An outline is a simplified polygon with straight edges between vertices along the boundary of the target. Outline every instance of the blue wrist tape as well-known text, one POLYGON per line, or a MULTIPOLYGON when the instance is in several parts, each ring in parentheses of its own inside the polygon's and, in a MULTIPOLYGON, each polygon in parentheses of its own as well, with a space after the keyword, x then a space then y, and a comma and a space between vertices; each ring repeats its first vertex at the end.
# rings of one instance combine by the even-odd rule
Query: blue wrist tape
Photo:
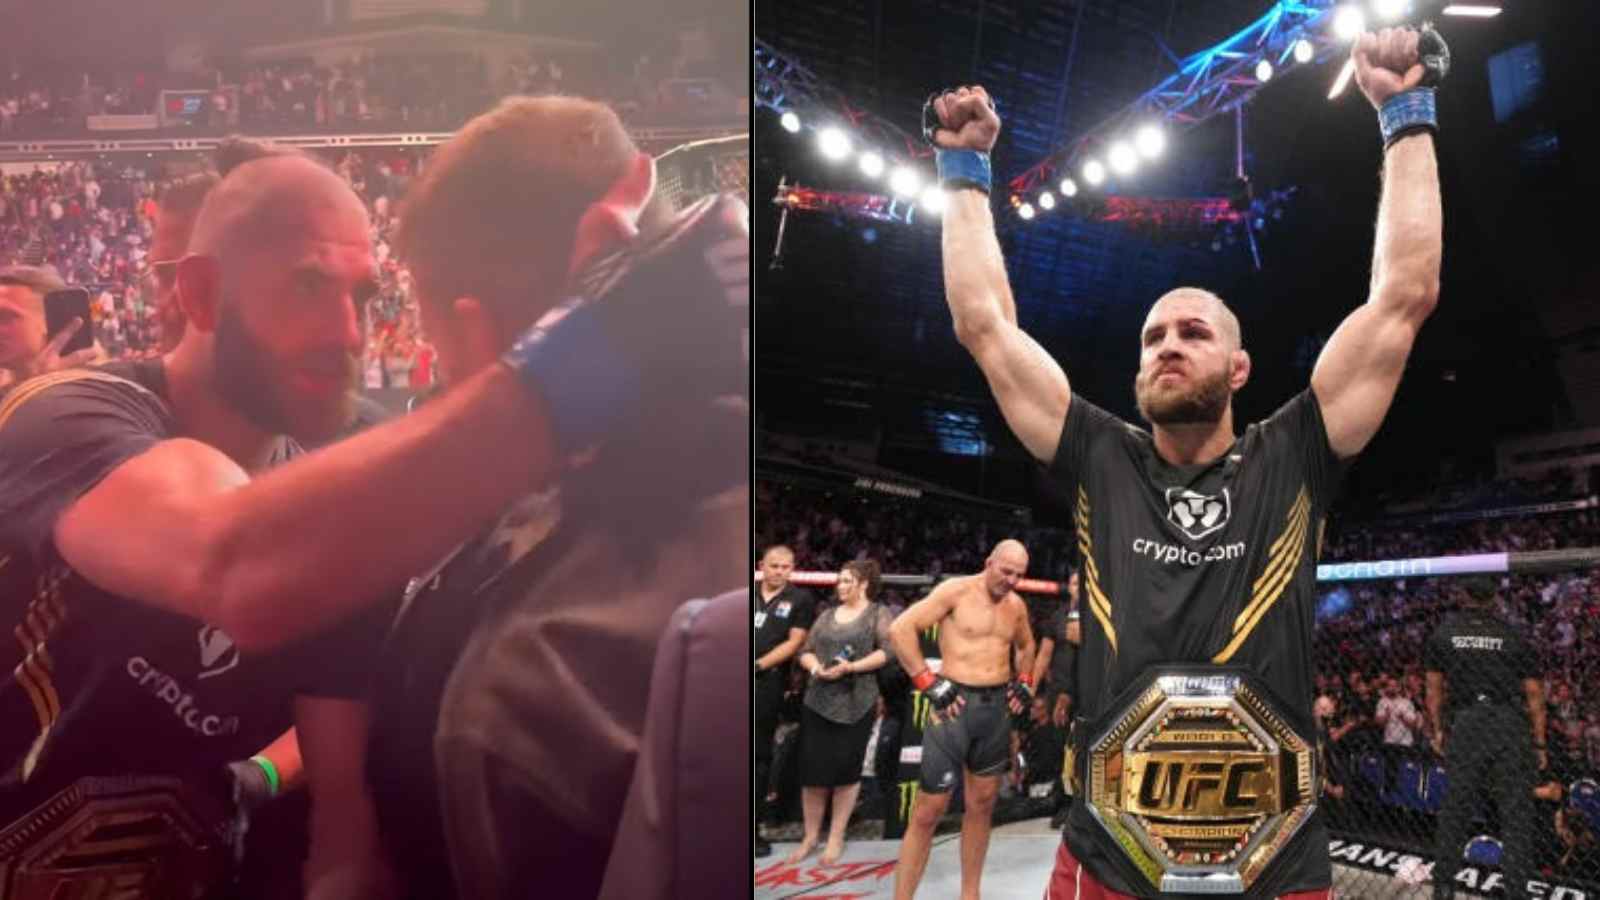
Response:
POLYGON ((971 150, 940 148, 936 154, 939 181, 942 186, 952 189, 974 187, 987 195, 992 191, 992 177, 990 159, 987 153, 971 150))
POLYGON ((618 423, 634 414, 641 388, 639 369, 635 361, 621 352, 593 303, 580 298, 564 303, 559 318, 551 314, 529 330, 501 357, 525 385, 544 399, 559 452, 573 454, 597 445, 618 423))
POLYGON ((1388 148, 1401 136, 1419 130, 1427 130, 1437 133, 1438 127, 1435 103, 1435 93, 1433 89, 1419 87, 1394 95, 1384 102, 1379 110, 1379 121, 1384 147, 1388 148))

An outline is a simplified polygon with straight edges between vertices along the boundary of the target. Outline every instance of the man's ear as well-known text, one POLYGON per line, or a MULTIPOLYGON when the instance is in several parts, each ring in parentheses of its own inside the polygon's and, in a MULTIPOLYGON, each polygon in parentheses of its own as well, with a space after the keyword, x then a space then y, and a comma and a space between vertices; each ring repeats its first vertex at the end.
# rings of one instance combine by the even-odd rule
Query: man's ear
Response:
POLYGON ((221 276, 219 264, 214 257, 190 254, 182 258, 177 264, 175 299, 190 327, 194 327, 205 333, 213 333, 220 318, 221 290, 221 276))
POLYGON ((653 192, 656 178, 654 159, 641 152, 634 159, 622 177, 617 180, 602 198, 588 207, 578 221, 572 257, 569 261, 569 276, 578 271, 590 257, 608 247, 633 240, 639 232, 639 218, 653 192))
POLYGON ((1231 390, 1236 392, 1242 388, 1248 380, 1251 370, 1251 359, 1247 351, 1241 349, 1232 352, 1232 369, 1229 380, 1231 390))

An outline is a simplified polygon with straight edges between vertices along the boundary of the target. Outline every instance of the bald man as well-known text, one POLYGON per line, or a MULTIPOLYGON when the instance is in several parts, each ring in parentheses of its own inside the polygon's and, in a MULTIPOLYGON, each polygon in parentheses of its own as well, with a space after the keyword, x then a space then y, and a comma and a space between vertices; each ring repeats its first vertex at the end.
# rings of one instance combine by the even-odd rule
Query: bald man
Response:
POLYGON ((28 382, 0 402, 0 593, 22 641, 0 652, 0 665, 17 676, 0 683, 0 837, 19 849, 4 878, 118 891, 151 898, 195 895, 217 881, 215 772, 281 734, 294 718, 313 799, 308 894, 390 895, 362 770, 366 717, 363 697, 377 628, 361 617, 516 500, 544 486, 646 412, 719 395, 748 376, 740 342, 744 315, 696 296, 657 303, 575 290, 561 312, 523 331, 508 351, 417 413, 301 458, 296 442, 325 440, 348 422, 365 302, 375 287, 365 208, 341 178, 307 157, 285 153, 239 165, 207 195, 176 273, 176 296, 188 325, 176 348, 163 358, 60 373, 28 382), (138 851, 154 875, 130 888, 123 863, 58 872, 47 860, 94 850, 94 836, 75 823, 112 815, 147 814, 153 831, 179 831, 138 851), (644 385, 673 383, 673 393, 645 395, 644 385))
POLYGON ((184 319, 176 297, 177 265, 186 252, 196 217, 205 198, 220 180, 220 175, 210 170, 187 175, 165 186, 160 194, 142 288, 145 302, 154 306, 160 329, 160 348, 162 353, 170 353, 177 347, 184 330, 184 319))
POLYGON ((1201 683, 1271 699, 1279 746, 1314 747, 1312 643, 1316 566, 1323 526, 1346 465, 1372 440, 1391 404, 1416 337, 1438 302, 1443 217, 1434 147, 1434 92, 1420 83, 1440 52, 1421 55, 1416 30, 1386 29, 1359 37, 1352 50, 1356 81, 1378 112, 1383 141, 1383 179, 1369 297, 1345 319, 1324 347, 1309 382, 1270 417, 1237 433, 1232 398, 1248 381, 1252 367, 1235 317, 1219 297, 1198 287, 1173 290, 1155 301, 1140 330, 1135 400, 1149 431, 1124 422, 1073 391, 1059 362, 1021 328, 990 211, 988 157, 1001 126, 992 101, 981 87, 962 87, 933 99, 929 132, 950 199, 942 216, 945 284, 956 335, 982 370, 1008 426, 1074 500, 1086 602, 1073 735, 1076 791, 1047 891, 1048 900, 1117 895, 1150 898, 1192 892, 1241 891, 1252 897, 1326 898, 1332 891, 1327 829, 1307 786, 1281 792, 1234 789, 1218 797, 1205 785, 1180 797, 1167 790, 1177 772, 1226 754, 1237 773, 1280 771, 1290 763, 1271 754, 1237 751, 1248 739, 1201 683), (1158 728, 1157 710, 1133 701, 1168 675, 1161 688, 1192 694, 1196 741, 1136 759, 1142 779, 1138 792, 1112 788, 1115 744, 1089 744, 1122 728, 1158 728), (1236 824, 1252 814, 1285 830, 1240 854, 1231 845, 1254 839, 1236 824))
POLYGON ((927 864, 933 832, 945 811, 958 776, 964 779, 964 810, 961 841, 961 898, 976 900, 990 833, 992 813, 1002 777, 1010 768, 1010 715, 1025 713, 1032 698, 1034 641, 1025 604, 1014 589, 1027 570, 1028 554, 1021 542, 1008 539, 996 544, 980 574, 946 580, 895 619, 890 628, 891 643, 900 662, 930 706, 931 725, 924 730, 919 787, 902 844, 895 879, 895 898, 909 900, 914 894, 927 864), (941 663, 935 673, 920 651, 919 634, 936 627, 941 663))

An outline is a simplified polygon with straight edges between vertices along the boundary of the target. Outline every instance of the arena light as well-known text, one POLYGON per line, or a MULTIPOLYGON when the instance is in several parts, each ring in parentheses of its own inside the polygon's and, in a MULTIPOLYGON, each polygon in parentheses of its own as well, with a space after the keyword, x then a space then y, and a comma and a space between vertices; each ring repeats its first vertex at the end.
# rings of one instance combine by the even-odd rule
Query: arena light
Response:
POLYGON ((1314 48, 1310 41, 1302 38, 1295 43, 1293 50, 1293 55, 1296 61, 1302 64, 1308 63, 1314 58, 1314 48))
POLYGON ((1337 98, 1345 89, 1353 76, 1355 69, 1353 61, 1347 59, 1328 94, 1329 101, 1337 98))
POLYGON ((1018 215, 1024 220, 1032 220, 1035 215, 1034 207, 1030 204, 1025 202, 1018 207, 1018 215))
POLYGON ((1488 18, 1500 15, 1501 7, 1497 5, 1474 5, 1452 4, 1445 7, 1441 12, 1445 15, 1488 18))
POLYGON ((1059 185, 1060 191, 1063 196, 1070 198, 1075 196, 1078 192, 1078 188, 1075 182, 1069 178, 1063 178, 1059 185))
POLYGON ((1135 137, 1135 143, 1140 154, 1148 159, 1153 159, 1159 156, 1163 151, 1166 143, 1164 133, 1160 128, 1150 123, 1140 128, 1135 137))
POLYGON ((946 192, 939 185, 931 185, 923 191, 920 200, 920 204, 924 210, 932 214, 939 214, 945 209, 947 198, 946 192))
POLYGON ((859 165, 863 174, 870 178, 878 178, 884 171, 884 160, 877 152, 867 151, 860 156, 859 165))
POLYGON ((1364 16, 1359 8, 1353 5, 1343 5, 1336 11, 1333 21, 1333 29, 1336 36, 1342 40, 1353 40, 1365 29, 1365 21, 1364 16))
POLYGON ((780 118, 780 125, 787 131, 791 133, 798 133, 801 127, 801 121, 798 115, 792 111, 785 111, 780 118))
POLYGON ((1270 61, 1266 59, 1262 59, 1257 64, 1255 68, 1255 77, 1258 82, 1264 83, 1270 80, 1273 74, 1273 67, 1270 61))
POLYGON ((1057 204, 1054 196, 1050 191, 1045 191, 1040 196, 1038 201, 1039 207, 1046 211, 1053 210, 1057 204))
POLYGON ((1083 164, 1082 171, 1083 176, 1088 184, 1097 186, 1102 183, 1106 175, 1105 167, 1096 159, 1091 158, 1083 164))
POLYGON ((821 130, 818 135, 818 146, 824 156, 831 160, 841 160, 850 154, 851 146, 849 138, 841 129, 835 127, 829 127, 821 130))
POLYGON ((916 196, 922 188, 921 179, 915 170, 905 166, 896 168, 890 177, 890 186, 892 191, 899 196, 908 197, 916 196))
POLYGON ((1392 21, 1400 18, 1407 13, 1409 4, 1407 0, 1372 0, 1372 7, 1378 19, 1385 21, 1392 21))
POLYGON ((1109 149, 1108 158, 1112 169, 1119 174, 1124 175, 1132 174, 1137 168, 1138 157, 1131 144, 1123 139, 1113 143, 1109 149))

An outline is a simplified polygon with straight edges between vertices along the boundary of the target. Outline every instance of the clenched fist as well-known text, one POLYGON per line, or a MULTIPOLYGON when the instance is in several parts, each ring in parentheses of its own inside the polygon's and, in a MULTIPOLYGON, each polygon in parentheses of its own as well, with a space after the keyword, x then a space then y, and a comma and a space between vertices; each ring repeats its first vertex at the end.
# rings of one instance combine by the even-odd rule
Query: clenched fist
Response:
POLYGON ((1386 28, 1379 31, 1363 33, 1352 46, 1352 57, 1355 67, 1355 79, 1360 89, 1375 109, 1381 108, 1384 102, 1395 95, 1419 86, 1423 80, 1425 71, 1419 50, 1420 32, 1406 28, 1386 28))
POLYGON ((939 148, 972 150, 987 153, 992 151, 998 137, 1000 121, 988 94, 982 86, 962 87, 935 97, 932 103, 940 123, 933 135, 933 141, 939 148))

